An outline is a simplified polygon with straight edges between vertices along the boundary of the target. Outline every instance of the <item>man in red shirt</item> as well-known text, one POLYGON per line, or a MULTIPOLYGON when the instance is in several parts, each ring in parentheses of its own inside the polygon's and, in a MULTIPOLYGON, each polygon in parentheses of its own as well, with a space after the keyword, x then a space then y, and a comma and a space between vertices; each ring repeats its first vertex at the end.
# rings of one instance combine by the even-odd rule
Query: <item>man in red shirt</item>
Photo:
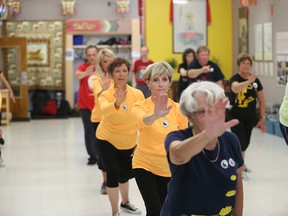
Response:
POLYGON ((154 62, 148 58, 148 55, 149 51, 147 47, 141 47, 140 52, 140 59, 136 60, 134 64, 133 72, 135 79, 136 84, 136 88, 142 91, 146 99, 147 98, 151 96, 151 92, 148 87, 145 81, 142 77, 142 74, 148 65, 153 64, 154 62))
POLYGON ((78 106, 82 119, 84 128, 85 140, 86 149, 89 156, 87 165, 92 165, 96 164, 97 160, 97 152, 95 143, 96 138, 95 133, 91 120, 91 113, 93 109, 94 105, 94 98, 92 90, 88 87, 88 80, 90 76, 94 74, 96 67, 96 58, 98 51, 96 46, 89 45, 85 50, 87 61, 78 67, 75 76, 80 82, 79 84, 78 99, 78 106))

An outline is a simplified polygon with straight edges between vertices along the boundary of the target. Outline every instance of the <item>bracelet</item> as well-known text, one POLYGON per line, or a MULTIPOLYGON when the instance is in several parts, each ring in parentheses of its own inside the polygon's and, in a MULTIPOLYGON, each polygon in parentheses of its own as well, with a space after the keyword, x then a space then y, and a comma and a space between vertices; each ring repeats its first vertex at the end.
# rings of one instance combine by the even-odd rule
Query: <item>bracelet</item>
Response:
POLYGON ((260 119, 266 119, 266 118, 265 114, 264 116, 261 116, 260 119))

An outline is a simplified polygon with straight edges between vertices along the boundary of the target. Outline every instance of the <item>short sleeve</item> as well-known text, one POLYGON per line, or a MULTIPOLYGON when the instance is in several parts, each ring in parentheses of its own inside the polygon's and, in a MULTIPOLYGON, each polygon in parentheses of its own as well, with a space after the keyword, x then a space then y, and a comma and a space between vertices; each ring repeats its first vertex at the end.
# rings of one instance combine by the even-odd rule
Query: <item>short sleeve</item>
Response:
POLYGON ((242 165, 243 167, 244 161, 242 156, 242 152, 241 148, 240 143, 237 137, 234 133, 229 133, 231 137, 231 140, 233 144, 233 149, 235 156, 236 161, 237 161, 238 167, 239 169, 242 165))
POLYGON ((221 70, 218 65, 214 63, 213 66, 214 67, 214 71, 211 73, 215 73, 215 82, 220 81, 218 80, 223 80, 225 78, 221 70))
POLYGON ((132 109, 132 113, 133 115, 136 119, 138 127, 142 128, 143 127, 148 127, 148 126, 144 124, 143 119, 146 114, 147 114, 147 110, 145 108, 143 104, 143 102, 137 102, 133 105, 132 109))
POLYGON ((180 71, 183 67, 186 71, 187 67, 184 63, 181 63, 178 68, 178 73, 180 73, 180 71))
POLYGON ((177 140, 182 141, 192 136, 192 129, 193 128, 189 127, 184 130, 179 130, 171 132, 166 136, 165 143, 165 148, 167 156, 169 163, 171 163, 169 155, 169 148, 172 142, 177 140))
POLYGON ((259 79, 257 77, 256 82, 258 86, 257 89, 257 91, 262 91, 263 90, 263 86, 259 79))

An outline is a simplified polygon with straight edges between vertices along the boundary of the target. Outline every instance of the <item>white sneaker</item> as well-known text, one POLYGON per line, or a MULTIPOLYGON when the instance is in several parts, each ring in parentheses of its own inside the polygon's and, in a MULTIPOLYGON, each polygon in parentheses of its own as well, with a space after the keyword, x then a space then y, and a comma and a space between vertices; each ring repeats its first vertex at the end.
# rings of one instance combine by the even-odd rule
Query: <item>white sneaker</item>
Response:
POLYGON ((114 212, 112 216, 120 216, 120 213, 118 212, 115 213, 114 212))
POLYGON ((243 167, 246 173, 247 172, 251 172, 252 170, 250 168, 249 169, 245 163, 243 166, 243 167))
POLYGON ((241 175, 242 180, 244 181, 248 181, 249 179, 249 178, 246 172, 244 171, 241 175))

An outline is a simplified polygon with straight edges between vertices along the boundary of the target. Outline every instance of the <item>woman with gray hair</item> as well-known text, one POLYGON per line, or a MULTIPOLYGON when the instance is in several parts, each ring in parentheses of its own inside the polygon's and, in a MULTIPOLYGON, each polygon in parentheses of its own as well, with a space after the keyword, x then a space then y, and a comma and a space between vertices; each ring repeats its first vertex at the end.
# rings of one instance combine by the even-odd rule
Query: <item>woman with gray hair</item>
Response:
POLYGON ((172 132, 166 137, 165 144, 167 155, 169 162, 172 177, 168 186, 168 193, 161 214, 162 216, 183 215, 230 215, 238 216, 243 214, 243 191, 242 180, 240 176, 240 169, 243 164, 243 159, 241 153, 241 148, 237 137, 232 133, 225 130, 239 123, 236 119, 225 122, 225 108, 228 101, 225 97, 224 91, 221 87, 214 83, 206 81, 191 84, 187 89, 183 91, 180 100, 180 108, 182 113, 187 116, 192 125, 186 129, 172 132))
POLYGON ((172 76, 174 71, 170 65, 166 62, 158 62, 148 66, 143 73, 143 77, 147 84, 151 92, 151 96, 144 101, 140 101, 135 103, 132 109, 132 112, 137 120, 138 126, 140 133, 137 147, 134 153, 132 164, 135 177, 138 187, 145 203, 146 211, 146 216, 152 216, 159 215, 167 193, 167 185, 171 176, 164 146, 164 141, 167 135, 172 131, 187 128, 188 126, 188 119, 183 115, 180 112, 178 104, 168 97, 168 90, 172 82, 172 76))

